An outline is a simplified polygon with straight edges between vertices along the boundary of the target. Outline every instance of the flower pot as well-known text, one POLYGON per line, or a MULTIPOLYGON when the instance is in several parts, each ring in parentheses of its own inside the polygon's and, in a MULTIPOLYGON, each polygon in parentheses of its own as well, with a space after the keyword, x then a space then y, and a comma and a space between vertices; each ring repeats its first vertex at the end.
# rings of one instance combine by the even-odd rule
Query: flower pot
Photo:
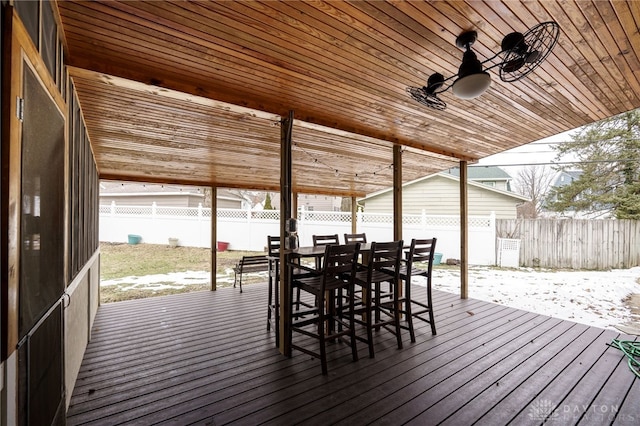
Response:
POLYGON ((222 252, 226 251, 228 248, 229 243, 227 242, 219 242, 221 241, 217 242, 217 251, 222 252))
POLYGON ((134 245, 140 243, 140 242, 142 238, 140 235, 130 234, 128 234, 128 244, 134 245))

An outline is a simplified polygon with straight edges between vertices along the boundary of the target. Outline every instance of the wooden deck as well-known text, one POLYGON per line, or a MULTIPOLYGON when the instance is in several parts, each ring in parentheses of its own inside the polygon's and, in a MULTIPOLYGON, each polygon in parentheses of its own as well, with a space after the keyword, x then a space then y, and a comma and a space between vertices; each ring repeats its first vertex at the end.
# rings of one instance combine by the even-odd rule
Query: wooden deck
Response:
MULTIPOLYGON (((558 424, 637 424, 640 420, 640 379, 636 379, 620 350, 606 346, 613 338, 631 338, 608 331, 476 300, 461 300, 457 295, 435 291, 438 336, 431 336, 427 325, 418 321, 417 342, 411 345, 407 333, 404 349, 398 351, 392 335, 384 330, 377 335, 375 359, 368 358, 365 345, 360 346, 360 361, 352 363, 348 345, 336 342, 330 346, 329 376, 321 376, 319 361, 297 352, 289 359, 275 349, 273 333, 266 331, 266 284, 247 285, 243 294, 231 288, 103 305, 100 309, 68 411, 67 424, 206 424, 211 425, 234 424, 338 424, 352 426, 366 424, 466 425, 539 424, 546 420, 558 424)), ((417 286, 415 294, 425 291, 417 286)))

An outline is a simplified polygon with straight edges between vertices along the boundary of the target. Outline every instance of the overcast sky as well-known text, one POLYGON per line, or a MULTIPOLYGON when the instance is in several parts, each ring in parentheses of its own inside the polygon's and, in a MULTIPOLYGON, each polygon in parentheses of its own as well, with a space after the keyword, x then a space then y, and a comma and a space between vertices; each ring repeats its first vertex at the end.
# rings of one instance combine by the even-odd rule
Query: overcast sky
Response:
POLYGON ((573 132, 572 130, 522 146, 497 154, 481 159, 477 164, 484 165, 509 166, 521 166, 541 164, 546 164, 554 162, 556 154, 552 147, 549 143, 556 144, 559 142, 568 141, 570 140, 569 134, 573 132))

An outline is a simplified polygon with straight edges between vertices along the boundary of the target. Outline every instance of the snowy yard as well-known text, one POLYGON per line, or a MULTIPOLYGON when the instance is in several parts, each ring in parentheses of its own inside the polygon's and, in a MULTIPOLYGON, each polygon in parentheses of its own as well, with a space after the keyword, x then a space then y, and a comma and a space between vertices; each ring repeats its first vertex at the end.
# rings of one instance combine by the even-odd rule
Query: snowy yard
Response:
MULTIPOLYGON (((623 302, 629 295, 640 294, 640 267, 623 270, 599 271, 566 271, 538 270, 526 268, 514 269, 505 269, 486 267, 469 267, 469 297, 585 324, 605 328, 614 329, 616 325, 629 325, 634 322, 637 328, 640 321, 639 317, 633 317, 630 308, 623 302)), ((434 269, 433 285, 436 289, 460 294, 460 270, 434 269)))
MULTIPOLYGON (((529 269, 525 268, 512 269, 472 266, 469 270, 469 297, 603 328, 613 329, 619 325, 634 326, 640 329, 640 318, 637 313, 633 315, 628 303, 623 302, 631 295, 640 295, 640 267, 623 270, 601 271, 558 271, 529 269)), ((136 290, 148 289, 152 291, 167 287, 183 287, 192 284, 205 284, 209 282, 209 273, 202 271, 133 277, 102 281, 101 286, 135 283, 136 290)), ((459 269, 434 268, 433 285, 435 289, 459 294, 460 282, 460 274, 459 269)), ((233 273, 229 275, 218 275, 218 285, 228 285, 233 283, 233 273)), ((414 284, 420 284, 420 278, 416 278, 414 284)), ((267 274, 262 274, 265 280, 267 274)))

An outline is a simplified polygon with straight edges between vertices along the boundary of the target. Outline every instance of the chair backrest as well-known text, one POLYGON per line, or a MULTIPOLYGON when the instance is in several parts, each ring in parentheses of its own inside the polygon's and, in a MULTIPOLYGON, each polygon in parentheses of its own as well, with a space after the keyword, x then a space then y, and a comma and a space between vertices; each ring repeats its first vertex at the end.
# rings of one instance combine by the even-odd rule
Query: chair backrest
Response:
POLYGON ((280 252, 280 237, 278 236, 268 236, 268 255, 271 256, 278 256, 280 252))
POLYGON ((331 235, 314 235, 312 236, 313 240, 313 245, 315 246, 332 245, 339 245, 339 239, 338 234, 335 234, 331 235))
POLYGON ((387 242, 372 242, 370 248, 367 267, 368 269, 369 280, 370 282, 373 274, 374 276, 376 271, 380 271, 388 275, 391 270, 396 274, 396 278, 399 273, 403 247, 403 240, 387 242))
POLYGON ((429 239, 413 239, 411 243, 410 249, 407 255, 407 271, 411 271, 411 275, 422 275, 430 278, 432 273, 433 263, 437 239, 436 237, 429 239))
POLYGON ((323 266, 323 290, 330 290, 344 285, 348 282, 352 283, 357 270, 358 259, 360 252, 360 243, 345 245, 326 245, 325 250, 323 266), (348 279, 343 284, 339 283, 348 277, 348 279), (335 277, 342 277, 337 281, 335 277))
POLYGON ((345 233, 344 236, 345 240, 345 244, 351 244, 359 242, 360 243, 365 243, 367 242, 365 233, 357 233, 353 234, 345 233))

